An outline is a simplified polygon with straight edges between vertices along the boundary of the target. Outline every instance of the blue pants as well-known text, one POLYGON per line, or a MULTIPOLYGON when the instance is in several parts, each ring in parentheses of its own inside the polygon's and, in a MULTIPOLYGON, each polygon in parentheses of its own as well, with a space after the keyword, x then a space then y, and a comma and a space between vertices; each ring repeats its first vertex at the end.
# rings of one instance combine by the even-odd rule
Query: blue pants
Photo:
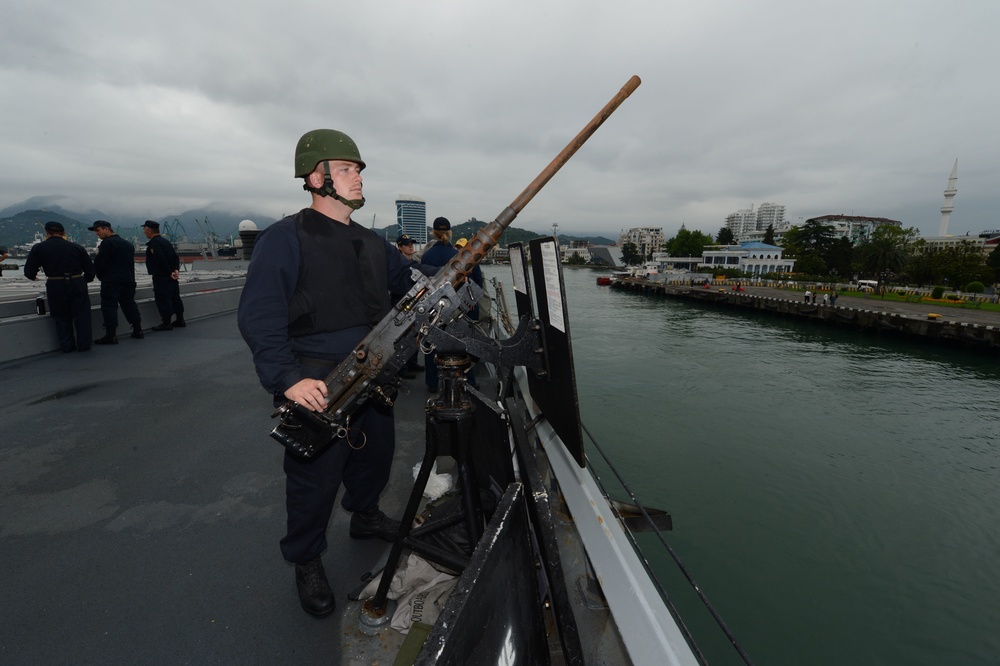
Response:
POLYGON ((49 279, 46 283, 46 292, 50 313, 55 322, 57 335, 61 349, 66 352, 75 350, 88 351, 92 345, 91 307, 86 280, 80 277, 67 280, 59 279, 49 279))
POLYGON ((136 283, 102 282, 100 290, 101 308, 104 326, 108 328, 115 328, 118 324, 118 309, 120 304, 126 320, 131 325, 138 325, 142 320, 135 299, 136 283))
MULTIPOLYGON (((392 408, 370 403, 357 412, 351 422, 350 446, 344 439, 338 439, 320 455, 309 461, 303 461, 285 452, 287 534, 279 543, 284 558, 291 563, 303 564, 321 555, 328 546, 326 532, 341 483, 346 488, 340 505, 349 512, 365 512, 377 506, 379 497, 389 480, 395 444, 394 416, 392 408)), ((315 368, 314 378, 326 378, 329 368, 315 368)), ((284 398, 276 398, 276 404, 283 404, 284 398)))
POLYGON ((152 279, 153 285, 155 303, 162 320, 167 322, 174 315, 181 316, 185 310, 180 295, 178 281, 174 280, 169 276, 164 276, 154 275, 152 279))

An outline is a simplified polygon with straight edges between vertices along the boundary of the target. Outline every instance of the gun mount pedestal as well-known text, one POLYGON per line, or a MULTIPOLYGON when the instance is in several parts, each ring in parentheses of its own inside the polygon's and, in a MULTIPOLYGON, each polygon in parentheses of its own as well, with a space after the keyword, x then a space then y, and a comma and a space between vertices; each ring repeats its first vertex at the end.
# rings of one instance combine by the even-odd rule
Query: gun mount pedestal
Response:
POLYGON ((380 626, 391 621, 387 596, 392 579, 398 568, 404 549, 409 549, 432 561, 460 573, 467 565, 470 557, 484 531, 485 520, 480 493, 471 465, 471 452, 474 427, 473 416, 475 408, 465 389, 465 374, 471 364, 469 355, 438 352, 437 360, 441 390, 437 396, 429 399, 426 408, 426 447, 422 463, 400 523, 400 530, 393 543, 375 596, 365 602, 360 612, 360 622, 367 626, 380 626), (441 455, 451 456, 456 462, 457 486, 461 499, 461 510, 442 518, 429 521, 416 528, 411 527, 423 500, 423 493, 436 458, 441 455), (463 522, 468 538, 463 556, 420 539, 463 522))

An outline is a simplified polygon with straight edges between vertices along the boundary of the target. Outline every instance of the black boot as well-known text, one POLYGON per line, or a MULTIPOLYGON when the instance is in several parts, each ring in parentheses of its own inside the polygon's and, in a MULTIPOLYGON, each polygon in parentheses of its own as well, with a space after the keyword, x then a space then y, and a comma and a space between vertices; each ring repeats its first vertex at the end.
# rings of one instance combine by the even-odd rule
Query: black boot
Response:
POLYGON ((306 563, 295 565, 296 586, 302 607, 308 613, 316 617, 324 617, 332 613, 335 607, 335 600, 327 579, 321 558, 318 557, 306 563))
POLYGON ((169 318, 163 320, 160 324, 152 327, 151 330, 156 331, 167 331, 172 330, 173 327, 169 318))
POLYGON ((138 322, 133 325, 133 329, 131 335, 132 338, 139 339, 144 339, 144 334, 142 329, 141 322, 138 322))
POLYGON ((94 339, 92 343, 99 345, 109 345, 118 344, 118 340, 116 336, 116 327, 106 327, 106 334, 101 338, 94 339))
POLYGON ((177 315, 175 319, 172 324, 174 328, 183 328, 187 326, 184 320, 182 315, 177 315))
POLYGON ((355 512, 352 516, 349 533, 352 538, 361 539, 376 537, 390 542, 394 541, 399 531, 400 523, 386 516, 377 506, 365 513, 355 512))

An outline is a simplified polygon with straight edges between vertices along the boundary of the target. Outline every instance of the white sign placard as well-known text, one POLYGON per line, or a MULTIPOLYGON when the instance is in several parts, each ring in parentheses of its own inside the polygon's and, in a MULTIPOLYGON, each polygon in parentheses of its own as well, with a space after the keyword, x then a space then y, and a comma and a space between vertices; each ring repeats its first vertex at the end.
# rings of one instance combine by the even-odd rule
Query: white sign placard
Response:
POLYGON ((525 275, 523 261, 523 246, 510 251, 509 257, 512 273, 513 286, 515 290, 523 294, 527 295, 527 286, 525 283, 525 275))
POLYGON ((558 252, 554 242, 545 242, 540 245, 542 259, 542 263, 545 285, 546 300, 551 325, 565 334, 565 323, 563 317, 563 304, 559 281, 559 261, 558 252))

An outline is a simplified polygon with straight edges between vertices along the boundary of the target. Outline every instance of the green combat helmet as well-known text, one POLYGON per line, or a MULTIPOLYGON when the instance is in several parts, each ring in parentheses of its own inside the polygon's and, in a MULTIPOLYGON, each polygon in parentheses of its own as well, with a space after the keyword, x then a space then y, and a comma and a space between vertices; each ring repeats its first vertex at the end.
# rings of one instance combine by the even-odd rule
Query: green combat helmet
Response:
POLYGON ((317 129, 305 133, 298 141, 295 152, 295 178, 307 177, 321 161, 324 165, 325 175, 324 185, 318 189, 310 187, 307 181, 302 189, 325 196, 332 196, 355 210, 363 206, 365 202, 364 198, 357 200, 348 200, 339 196, 334 189, 327 160, 340 160, 354 162, 363 169, 367 166, 362 159, 356 143, 348 136, 340 131, 328 129, 317 129))
POLYGON ((295 178, 309 176, 321 160, 342 160, 354 162, 365 168, 366 164, 361 158, 357 145, 350 137, 340 131, 327 129, 317 129, 306 133, 299 139, 295 152, 295 178))

